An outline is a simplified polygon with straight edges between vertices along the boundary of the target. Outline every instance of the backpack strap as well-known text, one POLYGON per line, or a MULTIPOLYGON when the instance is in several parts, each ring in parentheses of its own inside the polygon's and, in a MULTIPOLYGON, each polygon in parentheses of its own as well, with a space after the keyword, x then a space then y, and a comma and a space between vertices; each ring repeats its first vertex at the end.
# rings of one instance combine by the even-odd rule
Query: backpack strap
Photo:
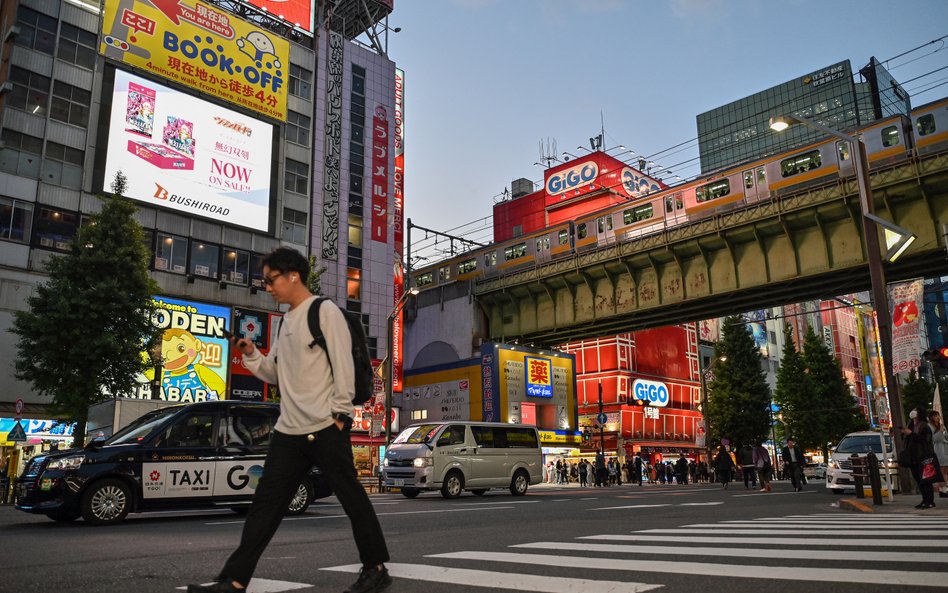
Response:
POLYGON ((311 350, 315 346, 321 347, 326 354, 326 359, 332 373, 332 364, 331 359, 328 354, 328 350, 325 337, 320 327, 319 312, 320 307, 323 302, 330 300, 328 297, 318 297, 311 305, 307 313, 307 320, 309 329, 313 339, 308 346, 311 350))

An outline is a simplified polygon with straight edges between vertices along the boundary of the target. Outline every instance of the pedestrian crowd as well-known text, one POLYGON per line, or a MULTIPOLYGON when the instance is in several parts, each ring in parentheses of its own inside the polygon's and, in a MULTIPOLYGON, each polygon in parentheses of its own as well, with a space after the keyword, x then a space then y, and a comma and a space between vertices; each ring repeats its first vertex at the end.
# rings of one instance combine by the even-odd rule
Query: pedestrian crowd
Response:
POLYGON ((935 508, 934 493, 937 488, 940 497, 948 497, 948 438, 939 410, 926 411, 922 406, 910 411, 908 426, 900 427, 903 440, 903 446, 898 461, 901 466, 909 467, 923 500, 914 508, 921 509, 935 508))

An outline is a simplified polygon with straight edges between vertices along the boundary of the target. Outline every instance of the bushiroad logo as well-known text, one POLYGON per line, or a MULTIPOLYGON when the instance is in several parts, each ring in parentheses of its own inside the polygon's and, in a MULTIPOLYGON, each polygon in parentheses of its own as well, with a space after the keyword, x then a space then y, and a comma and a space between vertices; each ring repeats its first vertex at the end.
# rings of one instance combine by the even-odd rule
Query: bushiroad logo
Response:
POLYGON ((169 197, 169 192, 159 184, 155 182, 156 188, 155 193, 153 197, 160 200, 167 200, 169 197))
POLYGON ((225 216, 229 215, 229 208, 225 208, 219 205, 214 204, 171 193, 155 181, 156 190, 153 196, 155 199, 168 201, 170 203, 178 204, 184 209, 189 209, 203 213, 215 214, 221 216, 225 216))

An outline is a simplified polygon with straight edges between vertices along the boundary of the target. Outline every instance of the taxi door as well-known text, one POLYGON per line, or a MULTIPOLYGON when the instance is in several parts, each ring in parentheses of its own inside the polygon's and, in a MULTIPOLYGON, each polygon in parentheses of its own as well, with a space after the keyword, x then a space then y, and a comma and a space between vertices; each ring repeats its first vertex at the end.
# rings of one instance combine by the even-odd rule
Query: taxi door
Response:
POLYGON ((213 495, 217 459, 216 438, 218 415, 217 411, 195 411, 180 416, 157 435, 143 453, 141 474, 142 494, 142 505, 157 504, 167 504, 172 498, 186 506, 190 502, 206 503, 213 495))
POLYGON ((271 405, 247 403, 230 407, 227 415, 221 418, 218 440, 218 451, 213 492, 216 501, 249 501, 252 497, 262 472, 272 432, 278 417, 278 409, 271 405))

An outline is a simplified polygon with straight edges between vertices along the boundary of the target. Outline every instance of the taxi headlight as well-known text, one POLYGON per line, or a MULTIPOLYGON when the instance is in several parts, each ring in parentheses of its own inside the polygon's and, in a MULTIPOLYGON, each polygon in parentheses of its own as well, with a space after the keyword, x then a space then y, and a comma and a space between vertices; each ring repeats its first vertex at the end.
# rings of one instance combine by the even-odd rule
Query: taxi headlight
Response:
POLYGON ((66 457, 52 460, 47 464, 46 470, 67 470, 79 468, 85 459, 85 455, 74 455, 66 457))
POLYGON ((420 468, 432 465, 432 458, 428 457, 423 457, 421 458, 415 458, 413 461, 413 467, 420 468))

